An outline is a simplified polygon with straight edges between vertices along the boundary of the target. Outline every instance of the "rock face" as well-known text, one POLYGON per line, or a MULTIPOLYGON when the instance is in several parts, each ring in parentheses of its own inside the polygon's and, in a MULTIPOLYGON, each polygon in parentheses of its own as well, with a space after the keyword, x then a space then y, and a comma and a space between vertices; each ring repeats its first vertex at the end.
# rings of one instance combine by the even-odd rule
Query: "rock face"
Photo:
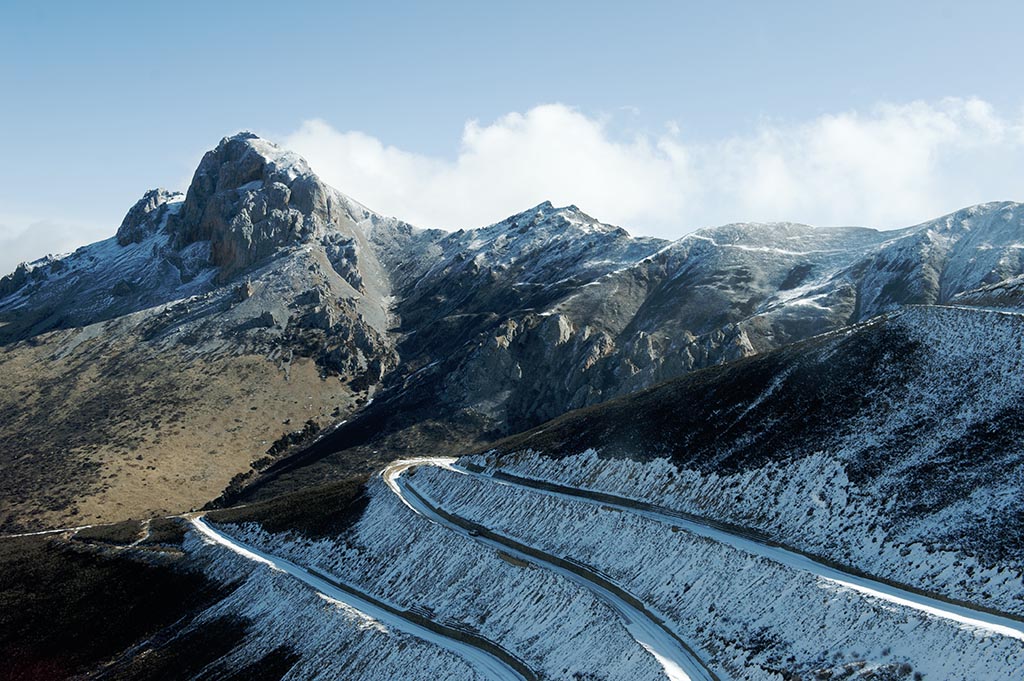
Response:
MULTIPOLYGON (((119 348, 138 343, 182 362, 206 362, 239 355, 269 358, 289 381, 291 361, 309 360, 350 399, 374 404, 321 445, 332 452, 413 432, 404 446, 446 446, 511 434, 579 407, 594 405, 703 368, 762 353, 905 305, 1007 299, 999 283, 1024 273, 1024 207, 1010 203, 983 204, 914 227, 887 232, 861 228, 821 229, 790 223, 728 225, 697 232, 674 242, 634 236, 570 206, 559 208, 547 202, 483 228, 450 233, 420 229, 373 212, 321 182, 302 159, 248 132, 223 139, 201 162, 185 196, 153 189, 130 210, 115 238, 87 246, 66 257, 28 263, 0 281, 0 343, 17 350, 23 342, 46 343, 49 334, 111 324, 110 330, 92 330, 99 338, 120 332, 119 348)), ((368 455, 389 456, 389 446, 372 445, 345 460, 365 462, 368 455)))
POLYGON ((129 210, 122 222, 116 234, 117 243, 122 246, 140 242, 155 233, 162 225, 164 220, 168 215, 168 207, 169 203, 181 200, 181 194, 177 192, 170 192, 162 188, 158 188, 149 191, 129 210))
POLYGON ((168 228, 174 243, 178 248, 200 241, 211 241, 211 262, 219 268, 218 281, 226 281, 253 264, 270 256, 283 246, 305 242, 323 233, 332 221, 330 192, 310 170, 301 158, 282 150, 250 133, 243 133, 223 139, 217 148, 205 154, 194 176, 181 211, 170 221, 168 228))
MULTIPOLYGON (((375 232, 399 231, 399 221, 379 218, 318 180, 302 159, 248 132, 227 138, 205 155, 185 196, 157 188, 146 193, 129 211, 113 240, 88 246, 61 260, 24 266, 3 280, 0 316, 10 323, 0 328, 0 343, 21 340, 52 330, 82 326, 156 307, 191 296, 220 297, 221 285, 232 286, 231 304, 246 302, 253 294, 253 282, 261 279, 279 292, 261 303, 274 309, 254 311, 253 317, 266 319, 265 312, 280 323, 280 333, 267 352, 284 343, 289 350, 315 359, 327 372, 350 376, 355 372, 377 378, 360 380, 374 384, 385 369, 396 364, 392 341, 388 336, 390 283, 361 224, 375 220, 375 232), (281 281, 300 275, 293 287, 282 287, 281 281), (244 274, 251 275, 242 285, 236 281, 244 274)), ((163 310, 143 326, 148 337, 169 332, 186 318, 163 310)), ((216 318, 224 309, 205 310, 209 322, 238 328, 242 321, 216 318)), ((198 321, 193 313, 188 323, 198 321)))
POLYGON ((499 434, 514 433, 575 408, 596 404, 693 371, 746 357, 845 326, 905 305, 948 303, 960 294, 1023 271, 1019 244, 1024 236, 1024 209, 1020 204, 995 203, 976 206, 914 227, 888 232, 859 228, 819 228, 789 223, 728 225, 698 232, 672 243, 633 238, 621 230, 601 224, 572 207, 556 209, 546 203, 488 228, 449 235, 429 245, 429 264, 396 281, 397 309, 408 335, 398 347, 409 368, 391 377, 395 389, 380 398, 380 409, 407 416, 429 395, 430 407, 418 418, 431 419, 439 400, 447 413, 473 413, 490 422, 499 434))
POLYGON ((6 297, 18 290, 28 282, 29 278, 29 270, 26 263, 20 263, 14 272, 0 278, 0 297, 6 297))

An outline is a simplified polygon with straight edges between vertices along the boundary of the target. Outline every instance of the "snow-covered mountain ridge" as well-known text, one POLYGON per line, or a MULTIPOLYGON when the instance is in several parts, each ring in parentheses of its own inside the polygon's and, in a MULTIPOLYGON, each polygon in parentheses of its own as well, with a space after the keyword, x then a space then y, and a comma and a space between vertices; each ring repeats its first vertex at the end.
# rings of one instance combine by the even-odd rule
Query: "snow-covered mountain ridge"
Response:
MULTIPOLYGON (((596 404, 696 370, 760 353, 912 304, 940 304, 961 300, 1020 270, 1024 209, 1019 203, 980 205, 921 225, 888 233, 861 228, 820 228, 791 224, 743 224, 703 230, 669 244, 616 242, 601 249, 619 254, 642 248, 649 252, 628 264, 623 257, 599 258, 605 272, 586 272, 588 259, 576 234, 567 235, 562 246, 581 265, 543 285, 511 270, 536 255, 520 256, 512 266, 507 251, 437 253, 440 260, 410 283, 397 285, 395 310, 403 325, 397 348, 405 366, 386 378, 370 413, 323 446, 323 453, 349 448, 355 457, 386 449, 394 456, 416 451, 407 444, 438 423, 437 413, 446 413, 447 438, 473 438, 482 431, 508 435, 573 409, 596 404)), ((485 242, 471 231, 449 236, 446 241, 485 242)), ((324 468, 308 477, 290 476, 288 485, 320 478, 324 468)), ((507 227, 544 211, 536 209, 506 222, 507 227)))
MULTIPOLYGON (((322 443, 322 453, 349 450, 303 478, 284 475, 284 488, 324 477, 332 467, 373 466, 417 447, 444 440, 470 446, 698 369, 760 353, 906 305, 942 303, 1023 274, 1024 211, 1018 203, 983 204, 910 228, 887 233, 863 228, 817 228, 795 224, 737 224, 701 230, 674 242, 631 235, 568 206, 559 209, 546 202, 487 227, 455 232, 424 230, 374 212, 320 181, 301 158, 249 133, 223 139, 202 161, 185 196, 152 189, 129 211, 114 238, 23 266, 0 281, 0 329, 10 400, 2 407, 15 440, 40 460, 74 459, 81 472, 61 498, 89 497, 112 483, 96 481, 96 466, 120 477, 126 460, 151 452, 157 472, 172 451, 203 459, 212 447, 189 431, 132 433, 143 414, 171 410, 188 424, 199 380, 146 393, 148 383, 120 391, 122 424, 111 431, 53 389, 44 403, 24 402, 16 396, 38 383, 76 385, 97 356, 167 375, 185 367, 229 379, 226 366, 244 357, 276 386, 267 389, 292 408, 275 407, 265 424, 350 422, 322 443), (44 413, 57 416, 55 434, 34 427, 44 413), (74 428, 82 443, 68 449, 62 424, 74 428), (328 406, 315 409, 307 399, 313 392, 327 397, 328 406), (55 360, 35 370, 43 356, 55 360)), ((249 423, 248 407, 229 408, 219 443, 241 453, 228 466, 238 487, 260 477, 269 443, 287 435, 287 429, 264 424, 259 437, 239 441, 232 419, 249 423)), ((15 477, 19 488, 33 484, 36 467, 29 456, 15 477)), ((205 501, 181 486, 188 507, 205 501)), ((128 475, 139 486, 145 466, 128 475)))
MULTIPOLYGON (((21 575, 4 616, 60 601, 86 603, 96 570, 113 582, 140 573, 204 593, 94 657, 68 658, 82 674, 110 678, 201 678, 798 679, 1016 678, 1024 661, 1024 575, 1021 437, 1024 205, 988 203, 899 231, 746 223, 705 229, 672 242, 642 237, 546 202, 487 227, 448 233, 381 216, 320 181, 300 158, 248 133, 226 138, 203 158, 186 195, 153 189, 131 208, 114 238, 24 266, 0 282, 0 433, 3 437, 0 520, 6 531, 69 527, 38 536, 4 537, 10 547, 37 544, 34 564, 0 550, 3 575, 21 575)), ((51 658, 47 614, 34 620, 42 626, 13 664, 29 671, 51 658)), ((103 616, 122 605, 114 598, 96 607, 103 616)))
POLYGON ((925 306, 906 308, 847 330, 825 335, 759 357, 697 374, 587 410, 570 414, 535 431, 515 436, 477 463, 509 473, 654 503, 757 531, 767 537, 868 573, 1013 614, 1024 616, 1024 557, 1017 520, 1021 514, 1022 457, 1020 404, 1024 382, 1022 375, 1021 314, 1007 311, 925 306))

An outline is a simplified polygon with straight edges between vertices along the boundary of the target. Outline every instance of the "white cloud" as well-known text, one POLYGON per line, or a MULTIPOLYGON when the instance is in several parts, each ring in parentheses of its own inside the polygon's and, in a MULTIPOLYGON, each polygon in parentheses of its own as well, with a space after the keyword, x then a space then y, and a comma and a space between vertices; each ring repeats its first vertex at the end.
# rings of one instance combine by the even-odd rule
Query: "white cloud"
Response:
POLYGON ((1003 117, 983 100, 952 98, 940 101, 878 106, 870 111, 826 115, 803 123, 764 122, 750 133, 713 141, 685 140, 676 122, 668 122, 663 133, 619 138, 606 120, 593 118, 561 104, 541 105, 523 113, 510 113, 489 124, 466 122, 460 145, 451 158, 430 157, 389 146, 361 132, 339 132, 321 120, 308 121, 282 142, 302 155, 326 181, 373 208, 423 226, 461 228, 484 225, 549 198, 555 205, 573 203, 600 219, 628 227, 634 232, 676 237, 698 227, 742 220, 789 220, 820 224, 859 224, 884 228, 913 224, 970 204, 990 200, 1024 198, 1024 121, 1003 117))
MULTIPOLYGON (((469 120, 464 126, 459 147, 448 157, 432 157, 397 148, 364 133, 337 131, 321 120, 309 121, 279 142, 303 155, 326 181, 374 209, 425 226, 453 229, 486 225, 548 199, 557 205, 574 203, 593 216, 640 233, 676 238, 696 228, 734 221, 791 220, 821 225, 852 224, 886 228, 914 224, 981 201, 1024 199, 1024 116, 1006 116, 981 99, 952 98, 934 102, 878 105, 869 111, 832 114, 801 122, 764 121, 752 131, 719 140, 691 140, 676 121, 667 121, 662 131, 646 134, 619 135, 615 123, 635 124, 635 115, 628 107, 613 117, 592 117, 562 104, 541 105, 522 113, 509 113, 490 123, 469 120)), ((112 228, 40 215, 0 215, 0 274, 9 272, 20 262, 114 235, 112 228)))
POLYGON ((760 219, 795 219, 821 224, 860 224, 885 227, 916 223, 969 204, 996 199, 1021 198, 1024 193, 1024 136, 1020 122, 1001 120, 987 103, 974 99, 948 99, 936 104, 917 102, 901 106, 881 105, 868 114, 850 113, 828 115, 797 126, 763 125, 756 135, 732 139, 704 150, 715 158, 704 157, 700 174, 717 180, 711 196, 741 208, 748 216, 760 219), (1002 159, 1001 167, 992 166, 992 156, 1002 159), (1007 167, 1020 168, 1007 175, 1007 167))
POLYGON ((371 207, 420 225, 453 228, 484 225, 548 199, 557 204, 576 203, 609 221, 628 218, 635 222, 660 223, 670 221, 682 208, 688 183, 685 153, 672 140, 643 137, 621 141, 611 139, 605 125, 561 104, 536 107, 524 114, 512 113, 487 126, 472 120, 465 125, 457 157, 452 161, 422 156, 384 145, 381 141, 358 132, 338 132, 322 121, 309 121, 282 143, 305 157, 324 180, 371 207))

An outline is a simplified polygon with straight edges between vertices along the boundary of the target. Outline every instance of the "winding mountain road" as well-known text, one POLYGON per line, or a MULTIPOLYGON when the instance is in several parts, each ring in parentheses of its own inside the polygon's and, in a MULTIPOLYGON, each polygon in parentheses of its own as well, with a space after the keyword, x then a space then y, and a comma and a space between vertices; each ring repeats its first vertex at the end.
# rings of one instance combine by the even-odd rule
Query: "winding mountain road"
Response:
POLYGON ((381 474, 389 488, 414 512, 455 532, 471 538, 480 543, 502 551, 524 561, 558 574, 588 590, 618 613, 631 636, 659 662, 670 681, 719 681, 718 677, 674 631, 667 626, 666 622, 638 599, 620 586, 586 566, 521 543, 442 509, 426 499, 401 475, 412 468, 422 465, 438 466, 465 475, 465 470, 452 468, 455 459, 438 457, 396 461, 384 469, 381 474))
POLYGON ((489 473, 465 468, 457 468, 448 463, 447 468, 502 484, 598 506, 607 506, 653 519, 719 542, 754 555, 761 556, 795 569, 813 574, 819 578, 866 595, 991 633, 1024 641, 1024 621, 1006 614, 981 609, 962 602, 955 602, 903 585, 886 582, 843 569, 818 558, 771 540, 754 531, 653 504, 602 492, 579 489, 501 472, 489 473))
POLYGON ((190 520, 198 532, 209 541, 222 546, 250 560, 265 564, 302 582, 328 598, 341 602, 368 617, 457 654, 464 659, 485 677, 499 681, 536 681, 538 677, 521 662, 496 645, 478 636, 434 622, 414 613, 398 609, 318 571, 270 554, 237 539, 212 526, 201 516, 190 520))

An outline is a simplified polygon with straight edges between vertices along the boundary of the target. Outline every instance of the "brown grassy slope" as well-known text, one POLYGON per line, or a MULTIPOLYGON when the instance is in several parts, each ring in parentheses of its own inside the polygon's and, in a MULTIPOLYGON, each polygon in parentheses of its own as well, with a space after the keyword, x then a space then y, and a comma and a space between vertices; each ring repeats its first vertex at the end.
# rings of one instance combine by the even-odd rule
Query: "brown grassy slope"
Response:
POLYGON ((319 369, 309 360, 295 360, 286 373, 276 362, 257 354, 195 353, 185 344, 155 346, 116 325, 128 323, 116 320, 78 329, 51 333, 0 350, 0 492, 0 532, 115 521, 185 511, 217 497, 235 474, 246 470, 284 433, 301 428, 308 418, 326 425, 337 408, 344 415, 354 408, 352 393, 336 378, 321 379, 319 369))

